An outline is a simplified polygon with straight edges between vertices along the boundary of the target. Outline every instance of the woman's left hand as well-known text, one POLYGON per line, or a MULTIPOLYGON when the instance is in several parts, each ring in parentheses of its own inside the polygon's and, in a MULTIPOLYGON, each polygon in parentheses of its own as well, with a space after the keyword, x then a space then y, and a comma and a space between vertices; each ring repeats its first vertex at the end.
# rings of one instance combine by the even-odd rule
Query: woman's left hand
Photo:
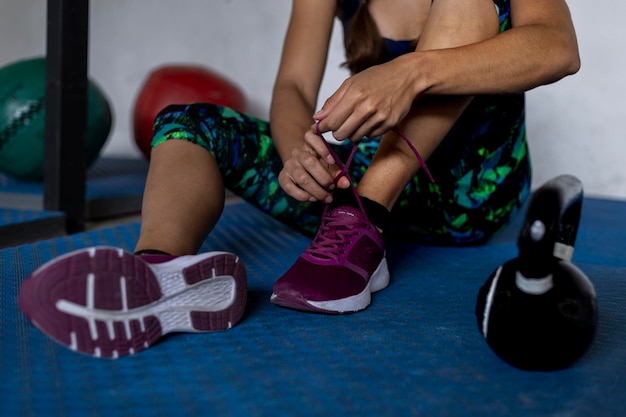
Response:
POLYGON ((374 137, 385 133, 394 127, 407 115, 416 97, 414 83, 408 74, 412 73, 403 60, 400 58, 389 62, 369 68, 345 80, 336 92, 327 99, 321 110, 316 113, 313 118, 320 121, 320 128, 322 132, 332 131, 334 139, 358 141, 364 136, 374 137))

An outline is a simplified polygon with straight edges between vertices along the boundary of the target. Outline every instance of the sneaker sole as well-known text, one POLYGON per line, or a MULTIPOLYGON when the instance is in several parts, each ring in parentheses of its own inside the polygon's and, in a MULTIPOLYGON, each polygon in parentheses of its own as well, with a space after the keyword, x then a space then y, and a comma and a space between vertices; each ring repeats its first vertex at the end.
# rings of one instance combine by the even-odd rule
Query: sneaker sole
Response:
POLYGON ((20 288, 19 305, 31 322, 51 338, 75 351, 96 357, 113 358, 136 353, 152 345, 165 334, 172 332, 204 332, 228 329, 238 323, 244 313, 247 296, 246 269, 237 256, 226 252, 211 252, 193 256, 183 256, 164 263, 150 264, 139 257, 118 248, 94 247, 73 252, 48 262, 32 273, 20 288))
POLYGON ((305 311, 332 314, 347 314, 360 311, 368 307, 371 303, 371 294, 385 288, 389 285, 390 279, 386 258, 383 258, 364 290, 360 293, 352 296, 340 299, 323 301, 314 301, 306 299, 300 292, 294 291, 283 291, 277 294, 273 293, 270 299, 272 303, 285 307, 305 311))

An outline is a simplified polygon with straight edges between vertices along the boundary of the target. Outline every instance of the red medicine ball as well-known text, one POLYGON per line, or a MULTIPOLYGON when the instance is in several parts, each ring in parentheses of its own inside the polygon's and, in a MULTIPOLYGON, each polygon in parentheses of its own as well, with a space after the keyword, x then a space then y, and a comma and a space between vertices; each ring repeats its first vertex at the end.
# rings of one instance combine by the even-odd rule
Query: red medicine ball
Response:
POLYGON ((244 113, 246 109, 246 100, 240 89, 234 84, 214 72, 200 66, 176 65, 171 65, 158 68, 150 73, 139 92, 134 108, 133 121, 134 136, 136 144, 143 154, 149 159, 150 147, 153 135, 153 125, 155 118, 159 112, 169 105, 176 104, 185 104, 201 102, 219 104, 244 113))

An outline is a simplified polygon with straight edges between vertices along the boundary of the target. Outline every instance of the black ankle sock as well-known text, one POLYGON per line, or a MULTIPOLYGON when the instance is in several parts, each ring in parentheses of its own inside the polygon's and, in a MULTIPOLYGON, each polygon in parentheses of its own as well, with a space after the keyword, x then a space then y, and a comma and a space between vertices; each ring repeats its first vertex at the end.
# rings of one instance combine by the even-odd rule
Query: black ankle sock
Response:
POLYGON ((375 226, 384 231, 387 227, 391 219, 391 213, 384 206, 379 203, 369 199, 361 196, 361 201, 369 219, 375 226))
POLYGON ((169 253, 162 251, 154 249, 143 249, 145 250, 140 250, 134 253, 136 255, 145 255, 143 254, 152 255, 166 255, 171 256, 169 253))
POLYGON ((331 204, 331 209, 341 206, 345 206, 358 207, 358 204, 352 191, 350 188, 344 189, 337 188, 332 192, 333 200, 331 204))
MULTIPOLYGON (((391 213, 382 205, 366 197, 360 196, 361 202, 370 221, 378 228, 384 230, 388 225, 390 221, 391 213)), ((331 204, 331 209, 340 206, 345 206, 358 207, 358 204, 352 191, 349 187, 348 189, 335 189, 333 192, 333 201, 331 204)))

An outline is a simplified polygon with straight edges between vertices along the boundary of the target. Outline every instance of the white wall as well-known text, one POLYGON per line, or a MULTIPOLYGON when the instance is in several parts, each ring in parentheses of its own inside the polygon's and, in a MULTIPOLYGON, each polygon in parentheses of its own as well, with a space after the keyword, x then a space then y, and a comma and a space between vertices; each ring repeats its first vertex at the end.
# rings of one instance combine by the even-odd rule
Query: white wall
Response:
MULTIPOLYGON (((135 98, 147 74, 157 66, 167 63, 194 63, 204 65, 228 77, 241 87, 248 99, 251 113, 260 117, 267 117, 273 81, 292 0, 91 0, 90 76, 98 82, 110 99, 115 115, 115 124, 110 138, 103 151, 106 155, 140 156, 132 138, 132 111, 135 98)), ((626 3, 616 2, 603 6, 608 1, 570 0, 569 4, 577 29, 583 66, 579 73, 556 84, 538 88, 528 93, 528 132, 534 166, 534 187, 561 173, 570 173, 581 178, 587 195, 626 198, 626 143, 621 125, 626 118, 626 101, 621 98, 626 89, 621 67, 626 59, 620 51, 626 40, 626 32, 620 20, 626 13, 626 3)), ((29 56, 45 54, 46 0, 0 0, 0 65, 29 56)), ((343 59, 341 31, 337 25, 333 38, 327 74, 320 98, 326 98, 348 73, 338 67, 343 59)))
POLYGON ((580 72, 553 85, 537 88, 529 93, 527 105, 529 138, 535 171, 534 183, 538 184, 560 173, 572 173, 581 179, 587 194, 626 198, 626 133, 624 129, 626 118, 626 82, 623 71, 626 58, 622 51, 626 43, 626 29, 621 21, 626 9, 626 2, 616 2, 609 4, 607 0, 568 0, 576 27, 582 63, 580 72))

